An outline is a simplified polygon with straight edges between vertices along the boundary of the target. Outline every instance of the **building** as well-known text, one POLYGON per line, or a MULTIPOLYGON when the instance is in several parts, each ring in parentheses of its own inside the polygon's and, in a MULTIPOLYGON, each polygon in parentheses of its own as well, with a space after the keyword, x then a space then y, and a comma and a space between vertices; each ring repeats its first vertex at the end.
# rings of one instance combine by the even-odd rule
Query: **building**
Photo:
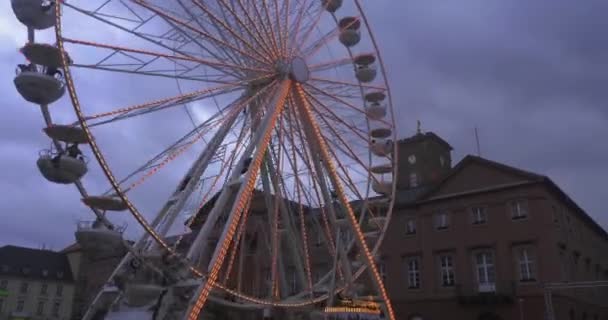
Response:
MULTIPOLYGON (((433 133, 419 134, 399 142, 399 176, 397 202, 381 251, 381 270, 389 280, 386 284, 399 319, 417 320, 428 319, 545 319, 544 284, 560 282, 608 280, 608 234, 594 221, 548 177, 528 172, 474 156, 467 156, 454 167, 450 165, 450 145, 433 133)), ((555 291, 552 296, 556 320, 608 320, 608 287, 555 291)))
POLYGON ((74 294, 74 279, 67 256, 62 253, 44 250, 26 248, 6 245, 0 248, 0 320, 32 319, 66 320, 70 319, 74 294))
MULTIPOLYGON (((467 156, 452 167, 451 145, 430 131, 398 141, 399 162, 398 189, 392 218, 380 252, 378 264, 399 320, 475 319, 479 320, 516 319, 544 319, 546 311, 544 296, 546 284, 577 281, 608 281, 608 234, 596 223, 548 177, 511 167, 475 156, 467 156)), ((233 281, 242 278, 240 291, 261 297, 270 291, 269 232, 263 228, 267 213, 262 194, 255 192, 250 217, 250 224, 261 226, 247 231, 240 253, 235 258, 228 286, 235 287, 233 281)), ((559 290, 552 293, 555 320, 608 320, 608 287, 559 290)), ((74 303, 75 315, 82 311, 123 255, 103 256, 86 253, 75 247, 64 251, 71 255, 70 262, 75 266, 79 300, 74 303)), ((309 237, 315 281, 330 271, 332 260, 319 230, 316 237, 309 237)), ((183 236, 177 251, 185 253, 215 202, 217 194, 201 210, 191 225, 193 232, 183 236)), ((287 261, 286 278, 279 281, 284 287, 280 292, 298 292, 305 285, 296 276, 295 265, 287 261)), ((199 259, 199 265, 206 265, 220 235, 221 220, 209 240, 207 254, 199 259)), ((308 217, 314 217, 315 208, 305 208, 308 217)), ((244 319, 248 316, 260 317, 235 313, 231 318, 244 319)), ((172 245, 180 236, 166 239, 172 245)), ((315 221, 311 218, 310 227, 315 229, 315 221)))

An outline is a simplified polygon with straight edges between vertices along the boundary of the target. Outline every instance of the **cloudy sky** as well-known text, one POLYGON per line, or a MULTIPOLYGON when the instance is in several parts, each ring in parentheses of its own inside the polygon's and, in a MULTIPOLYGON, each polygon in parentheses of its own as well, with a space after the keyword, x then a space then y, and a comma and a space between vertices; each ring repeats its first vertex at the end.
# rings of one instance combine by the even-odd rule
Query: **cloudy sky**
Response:
MULTIPOLYGON (((605 141, 608 137, 608 89, 608 42, 606 38, 608 3, 601 0, 574 1, 558 0, 532 1, 519 0, 503 1, 468 0, 460 1, 378 0, 365 6, 387 66, 399 122, 407 125, 398 134, 403 137, 414 133, 416 120, 420 120, 424 130, 436 132, 453 145, 456 160, 475 152, 474 127, 479 129, 482 156, 494 160, 549 176, 569 194, 604 228, 608 228, 608 218, 603 201, 608 195, 604 181, 608 181, 608 150, 605 141)), ((39 150, 48 147, 48 139, 42 134, 43 120, 37 107, 23 101, 12 84, 14 66, 23 61, 17 50, 26 40, 26 29, 14 18, 8 0, 0 3, 0 58, 2 105, 3 115, 0 119, 0 173, 1 211, 0 244, 39 246, 44 243, 58 249, 72 242, 76 221, 90 216, 73 187, 53 185, 42 179, 35 166, 39 150)), ((112 103, 114 96, 131 92, 145 92, 153 97, 168 94, 161 88, 150 93, 146 85, 129 83, 127 87, 113 85, 129 81, 104 74, 92 78, 82 77, 77 85, 81 96, 98 97, 106 89, 105 102, 112 103)), ((177 136, 158 136, 150 123, 133 127, 114 129, 122 141, 101 141, 102 147, 112 149, 120 156, 120 147, 132 143, 140 146, 146 156, 164 137, 169 141, 177 136)), ((86 186, 101 193, 107 186, 98 169, 93 168, 86 186)), ((58 119, 71 120, 69 102, 66 96, 54 106, 58 119)), ((120 168, 132 166, 137 160, 117 158, 113 165, 120 168)), ((147 197, 162 199, 167 191, 159 191, 147 197)), ((179 177, 181 171, 164 172, 164 177, 179 177)), ((42 37, 52 39, 48 33, 42 37)))

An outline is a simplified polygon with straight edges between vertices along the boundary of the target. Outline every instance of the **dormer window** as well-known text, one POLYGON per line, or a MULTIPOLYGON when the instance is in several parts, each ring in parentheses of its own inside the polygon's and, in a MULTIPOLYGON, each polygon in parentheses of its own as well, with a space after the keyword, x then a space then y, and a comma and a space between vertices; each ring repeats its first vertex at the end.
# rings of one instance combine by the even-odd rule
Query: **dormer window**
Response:
POLYGON ((49 276, 48 275, 48 270, 44 269, 46 270, 42 270, 42 275, 45 277, 49 276))
POLYGON ((57 278, 62 279, 64 277, 64 273, 62 271, 58 271, 57 274, 57 278))
POLYGON ((28 267, 24 267, 23 269, 22 267, 22 272, 24 275, 28 275, 30 272, 30 268, 28 267))

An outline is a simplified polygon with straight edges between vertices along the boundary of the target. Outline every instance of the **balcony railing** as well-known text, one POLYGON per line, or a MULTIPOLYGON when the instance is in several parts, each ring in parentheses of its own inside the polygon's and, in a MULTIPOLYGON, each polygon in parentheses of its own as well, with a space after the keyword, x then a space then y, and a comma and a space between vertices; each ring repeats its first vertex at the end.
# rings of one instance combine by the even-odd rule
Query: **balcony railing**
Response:
POLYGON ((512 281, 501 281, 503 282, 489 283, 479 283, 464 285, 460 284, 456 285, 456 293, 459 303, 464 304, 512 304, 515 300, 515 292, 516 284, 512 281))

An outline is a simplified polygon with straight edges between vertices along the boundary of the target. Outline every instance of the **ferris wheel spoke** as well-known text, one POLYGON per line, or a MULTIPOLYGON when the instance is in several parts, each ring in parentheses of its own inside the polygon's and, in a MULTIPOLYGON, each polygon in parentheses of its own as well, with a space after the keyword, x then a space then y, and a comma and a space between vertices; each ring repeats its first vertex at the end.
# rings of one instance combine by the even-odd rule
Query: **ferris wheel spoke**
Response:
MULTIPOLYGON (((231 74, 225 71, 227 70, 234 70, 253 71, 268 74, 272 72, 270 69, 266 69, 226 63, 221 61, 188 56, 162 53, 145 50, 113 45, 68 38, 63 38, 64 42, 75 44, 92 47, 113 50, 112 55, 121 54, 132 58, 133 62, 127 65, 138 67, 134 71, 139 71, 148 64, 147 60, 143 60, 128 54, 131 53, 147 56, 151 56, 156 59, 163 58, 173 62, 185 61, 186 62, 192 62, 210 67, 225 74, 231 74)), ((96 66, 103 66, 107 59, 102 59, 102 60, 94 64, 96 66)), ((186 65, 181 66, 186 67, 186 65)))
MULTIPOLYGON (((241 34, 237 32, 229 26, 219 18, 200 1, 198 0, 192 0, 193 3, 201 10, 217 25, 221 26, 221 28, 227 31, 236 39, 242 44, 250 50, 256 53, 257 49, 251 43, 243 38, 241 34)), ((261 56, 267 63, 271 63, 270 59, 262 55, 261 56)), ((220 28, 218 26, 218 32, 221 34, 220 28)), ((227 37, 223 37, 225 42, 227 37)))
POLYGON ((379 86, 370 85, 344 81, 332 79, 317 77, 311 77, 310 80, 313 81, 329 83, 344 86, 354 87, 357 88, 370 89, 382 91, 386 91, 386 88, 379 86))
MULTIPOLYGON (((319 24, 321 20, 322 16, 324 12, 325 6, 321 5, 316 13, 312 19, 312 23, 308 24, 305 28, 299 28, 300 24, 294 35, 294 40, 293 49, 300 54, 304 54, 305 52, 303 49, 307 42, 312 32, 319 24), (303 32, 301 39, 298 39, 300 32, 303 32)), ((301 10, 305 10, 306 6, 302 6, 301 10)), ((300 14, 304 14, 302 11, 300 14)), ((307 9, 310 10, 310 8, 307 9)))
MULTIPOLYGON (((274 46, 265 28, 265 24, 263 23, 260 24, 253 20, 250 10, 248 10, 242 2, 242 0, 236 0, 236 2, 243 13, 249 24, 243 23, 243 29, 250 30, 256 33, 263 45, 262 47, 266 48, 265 52, 271 56, 278 56, 279 53, 274 46), (263 28, 264 30, 259 29, 263 28)), ((237 16, 237 21, 240 21, 238 13, 233 13, 236 18, 237 16)), ((254 13, 254 16, 260 16, 254 13)), ((225 0, 220 1, 225 2, 225 0)))
POLYGON ((321 63, 317 63, 309 66, 309 70, 313 73, 325 71, 331 69, 333 69, 344 66, 353 66, 353 60, 350 56, 348 57, 333 59, 330 61, 323 62, 321 63))
POLYGON ((154 7, 145 1, 143 0, 132 0, 141 6, 150 10, 154 12, 161 17, 165 18, 175 24, 183 27, 189 30, 206 38, 211 42, 220 46, 226 49, 232 50, 232 52, 238 53, 242 56, 247 57, 263 65, 267 65, 269 64, 265 61, 248 53, 243 51, 236 47, 222 40, 215 37, 209 33, 194 27, 182 20, 166 13, 154 7))
MULTIPOLYGON (((356 106, 351 103, 328 92, 324 90, 313 84, 307 83, 306 86, 314 91, 315 91, 326 97, 339 103, 342 105, 347 107, 363 115, 367 115, 366 111, 361 108, 356 106)), ((315 96, 308 92, 307 95, 329 112, 333 113, 330 108, 329 108, 324 104, 320 102, 320 100, 315 98, 315 96)), ((392 128, 393 124, 386 121, 386 120, 381 119, 377 121, 386 125, 392 128)))
POLYGON ((253 24, 251 19, 247 12, 245 12, 245 16, 249 21, 252 25, 248 27, 236 11, 236 9, 234 6, 234 1, 232 2, 233 6, 229 5, 225 0, 216 0, 216 3, 221 4, 232 16, 232 17, 242 30, 246 32, 248 35, 255 43, 264 53, 266 55, 273 58, 274 54, 270 52, 271 47, 264 41, 264 37, 257 29, 253 24), (250 29, 253 25, 253 30, 250 29))
MULTIPOLYGON (((208 16, 211 21, 207 21, 207 24, 212 26, 221 39, 223 41, 232 45, 240 50, 244 50, 243 46, 247 47, 247 51, 254 52, 258 52, 251 43, 243 38, 243 34, 234 30, 219 18, 200 1, 196 0, 190 1, 194 4, 196 8, 204 12, 207 18, 208 16), (225 34, 226 30, 230 35, 225 34)), ((240 55, 236 55, 234 51, 227 51, 220 47, 223 51, 234 60, 240 61, 240 63, 244 63, 245 56, 240 55)), ((203 31, 209 32, 207 28, 202 25, 200 18, 195 19, 203 31)), ((267 62, 271 61, 264 55, 258 55, 256 56, 267 62)), ((223 10, 222 13, 225 17, 225 13, 223 10)), ((181 4, 181 0, 177 0, 179 1, 181 4)))
POLYGON ((115 117, 102 123, 99 122, 90 124, 94 126, 102 124, 144 114, 150 112, 161 110, 168 108, 203 99, 212 97, 216 95, 223 94, 237 90, 239 90, 241 82, 200 90, 197 90, 192 92, 166 98, 158 99, 142 103, 95 114, 84 116, 85 121, 97 120, 97 119, 109 117, 115 117))

